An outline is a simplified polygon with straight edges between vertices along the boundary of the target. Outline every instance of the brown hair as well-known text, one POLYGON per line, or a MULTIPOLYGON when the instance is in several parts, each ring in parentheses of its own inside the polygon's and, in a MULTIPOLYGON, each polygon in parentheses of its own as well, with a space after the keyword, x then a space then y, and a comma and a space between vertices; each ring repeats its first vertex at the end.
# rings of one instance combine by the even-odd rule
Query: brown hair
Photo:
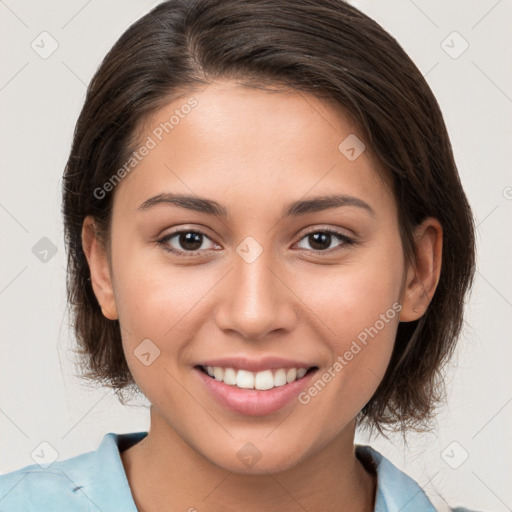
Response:
POLYGON ((406 261, 414 261, 413 228, 429 215, 439 220, 444 231, 441 279, 426 313, 418 321, 399 324, 394 350, 387 371, 375 394, 358 415, 359 424, 379 429, 421 430, 432 418, 434 408, 445 396, 441 370, 453 352, 463 321, 464 298, 472 283, 475 263, 474 223, 459 177, 439 104, 419 70, 396 41, 379 24, 341 0, 170 0, 161 4, 128 28, 107 54, 88 87, 85 103, 77 122, 72 147, 63 178, 63 210, 68 261, 67 293, 84 376, 120 391, 135 385, 124 356, 119 322, 104 318, 90 284, 90 274, 80 238, 84 217, 94 215, 104 243, 108 246, 113 192, 99 199, 95 193, 127 160, 135 148, 136 135, 149 116, 175 97, 218 78, 236 78, 251 87, 283 86, 313 94, 342 108, 355 122, 366 145, 378 159, 390 181, 398 208, 400 229, 406 261))

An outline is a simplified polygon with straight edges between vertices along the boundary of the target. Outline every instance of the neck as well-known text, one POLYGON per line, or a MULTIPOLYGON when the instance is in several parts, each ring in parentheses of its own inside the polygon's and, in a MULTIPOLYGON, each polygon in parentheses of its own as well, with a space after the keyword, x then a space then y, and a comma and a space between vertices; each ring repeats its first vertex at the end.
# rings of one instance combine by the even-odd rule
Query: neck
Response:
POLYGON ((366 471, 355 455, 354 442, 355 422, 353 422, 328 444, 293 467, 282 472, 259 474, 242 474, 234 473, 216 465, 204 457, 178 435, 151 406, 151 425, 147 437, 120 454, 137 507, 140 512, 151 512, 159 510, 177 511, 190 510, 215 512, 238 509, 243 502, 245 511, 249 512, 265 510, 270 512, 286 510, 307 510, 312 512, 330 510, 338 512, 373 512, 375 504, 376 478, 366 471))

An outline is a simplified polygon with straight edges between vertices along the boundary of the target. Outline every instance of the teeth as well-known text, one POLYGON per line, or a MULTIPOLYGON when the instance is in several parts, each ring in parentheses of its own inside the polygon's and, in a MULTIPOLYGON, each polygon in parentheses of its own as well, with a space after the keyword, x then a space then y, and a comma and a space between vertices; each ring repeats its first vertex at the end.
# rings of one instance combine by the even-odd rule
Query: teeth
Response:
POLYGON ((267 390, 285 385, 293 382, 303 377, 307 372, 307 368, 295 368, 272 370, 266 370, 258 372, 252 372, 245 370, 236 370, 232 368, 212 367, 208 365, 205 369, 208 375, 218 381, 222 381, 226 384, 245 389, 267 390))
POLYGON ((290 383, 296 380, 297 374, 297 370, 294 368, 292 368, 288 370, 286 376, 287 383, 290 383))
POLYGON ((274 386, 276 387, 281 386, 287 384, 286 376, 286 372, 284 369, 280 369, 275 372, 274 377, 274 386))
POLYGON ((297 370, 297 377, 298 379, 303 377, 306 374, 307 370, 303 368, 297 370))
POLYGON ((223 381, 227 384, 232 385, 236 385, 237 383, 237 373, 234 369, 230 368, 226 368, 224 371, 224 377, 223 381))
POLYGON ((247 389, 254 389, 254 384, 255 378, 254 373, 244 370, 239 370, 237 374, 236 385, 237 387, 247 389))
POLYGON ((271 370, 267 370, 256 373, 254 385, 255 389, 260 390, 266 390, 274 388, 274 378, 271 370))

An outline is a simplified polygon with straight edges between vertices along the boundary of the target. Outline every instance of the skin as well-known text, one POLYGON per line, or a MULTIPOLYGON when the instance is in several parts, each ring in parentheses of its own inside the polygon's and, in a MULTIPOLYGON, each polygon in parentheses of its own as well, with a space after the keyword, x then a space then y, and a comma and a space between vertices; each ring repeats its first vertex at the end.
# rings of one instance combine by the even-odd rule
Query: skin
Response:
MULTIPOLYGON (((239 510, 242 502, 246 511, 373 511, 377 483, 354 454, 355 417, 374 393, 389 363, 399 321, 411 321, 423 316, 439 280, 443 232, 437 219, 428 218, 416 229, 416 265, 407 265, 402 254, 396 204, 368 147, 355 161, 348 160, 337 147, 355 129, 340 110, 310 95, 287 90, 271 93, 243 87, 231 80, 221 80, 172 101, 150 118, 141 131, 141 141, 193 95, 199 102, 115 189, 112 224, 111 261, 95 234, 93 218, 84 219, 83 245, 90 266, 93 289, 106 317, 119 320, 122 329, 123 349, 136 383, 151 403, 149 436, 121 454, 135 502, 145 512, 161 510, 239 510), (214 401, 192 367, 200 361, 215 357, 243 355, 254 359, 266 355, 310 361, 323 374, 362 332, 399 301, 403 309, 305 406, 293 400, 273 415, 251 417, 231 412, 214 401), (164 203, 140 212, 137 208, 149 197, 170 191, 213 199, 229 210, 226 219, 164 203), (367 202, 375 214, 357 206, 342 206, 281 219, 282 209, 293 201, 336 193, 350 195, 367 202), (189 257, 166 252, 156 241, 178 229, 200 231, 207 235, 198 241, 200 254, 189 257), (160 349, 160 355, 147 367, 133 353, 141 341, 148 338, 160 349), (247 236, 255 238, 263 252, 250 264, 235 251, 247 236), (263 456, 253 467, 245 467, 236 455, 247 442, 252 442, 263 456), (348 245, 334 236, 317 245, 306 235, 332 229, 355 240, 348 245)), ((165 242, 184 254, 188 247, 176 236, 165 242)))

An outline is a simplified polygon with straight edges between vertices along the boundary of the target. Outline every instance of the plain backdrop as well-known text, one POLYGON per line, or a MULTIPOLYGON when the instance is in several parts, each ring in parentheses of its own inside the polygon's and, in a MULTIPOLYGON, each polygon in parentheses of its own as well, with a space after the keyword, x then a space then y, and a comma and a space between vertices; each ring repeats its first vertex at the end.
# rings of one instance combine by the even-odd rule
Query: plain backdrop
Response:
MULTIPOLYGON (((65 274, 66 264, 61 213, 61 176, 67 159, 75 122, 82 106, 87 85, 104 55, 127 27, 157 3, 144 0, 61 0, 50 2, 0 0, 1 65, 0 70, 1 154, 0 222, 1 232, 0 297, 1 325, 0 380, 0 474, 35 462, 30 456, 42 441, 52 444, 61 460, 97 448, 104 434, 148 430, 148 402, 141 401, 123 407, 110 389, 87 386, 76 377, 71 351, 73 340, 65 313, 65 274)), ((449 131, 460 175, 477 220, 478 270, 457 354, 447 370, 448 391, 447 404, 439 413, 437 430, 427 435, 409 435, 406 446, 399 437, 367 439, 358 434, 357 442, 368 442, 416 480, 442 510, 446 503, 499 512, 512 509, 511 465, 512 453, 512 379, 510 369, 512 361, 512 244, 511 240, 512 198, 512 30, 512 2, 508 0, 435 1, 417 0, 360 1, 352 3, 377 21, 397 39, 423 73, 440 104, 449 131)))

